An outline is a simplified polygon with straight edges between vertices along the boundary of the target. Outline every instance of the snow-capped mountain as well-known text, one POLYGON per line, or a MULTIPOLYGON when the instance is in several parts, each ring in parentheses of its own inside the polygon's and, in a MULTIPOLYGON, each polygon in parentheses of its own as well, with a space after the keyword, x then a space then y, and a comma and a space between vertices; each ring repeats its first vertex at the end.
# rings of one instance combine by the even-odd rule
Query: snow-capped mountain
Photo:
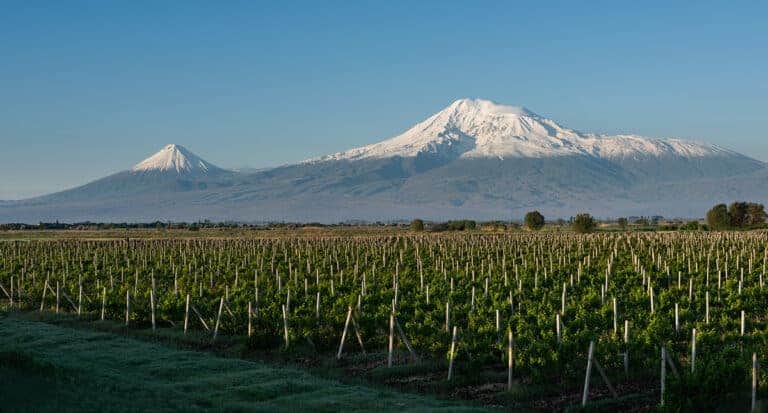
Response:
POLYGON ((131 205, 144 196, 150 196, 156 199, 174 197, 176 193, 203 190, 229 183, 234 173, 218 167, 206 161, 180 145, 168 144, 159 151, 129 169, 105 177, 75 188, 18 202, 22 205, 57 205, 84 202, 102 205, 103 209, 108 210, 107 204, 113 201, 131 205))
POLYGON ((155 172, 174 172, 180 175, 207 174, 221 171, 221 168, 209 163, 182 146, 175 144, 168 144, 159 151, 136 165, 130 171, 140 173, 155 172))
POLYGON ((677 139, 655 139, 632 135, 607 135, 585 134, 562 126, 553 120, 542 117, 523 107, 502 105, 488 100, 476 99, 460 99, 399 135, 381 142, 310 160, 309 162, 336 160, 356 160, 393 157, 415 157, 426 154, 464 158, 539 158, 565 156, 591 156, 608 159, 662 157, 701 157, 736 154, 714 145, 677 139))
POLYGON ((310 221, 329 222, 421 218, 438 220, 461 218, 488 219, 519 219, 530 209, 537 209, 548 217, 568 217, 584 210, 600 217, 639 215, 660 215, 678 217, 701 217, 714 203, 747 200, 768 203, 768 168, 763 162, 714 145, 678 139, 659 139, 630 135, 598 135, 573 130, 522 107, 502 105, 485 100, 460 99, 397 136, 381 142, 295 164, 263 170, 229 171, 216 167, 178 145, 170 145, 130 169, 66 191, 27 200, 0 203, 0 222, 79 221, 229 220, 242 221, 310 221))

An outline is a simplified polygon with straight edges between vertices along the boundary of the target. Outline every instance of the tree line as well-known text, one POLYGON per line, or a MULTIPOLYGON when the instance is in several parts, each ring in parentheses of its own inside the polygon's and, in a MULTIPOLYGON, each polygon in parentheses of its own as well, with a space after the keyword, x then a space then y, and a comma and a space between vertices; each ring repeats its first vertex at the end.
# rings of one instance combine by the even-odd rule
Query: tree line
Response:
POLYGON ((755 228, 764 226, 766 219, 766 213, 762 204, 751 202, 733 202, 728 206, 721 204, 716 205, 709 210, 706 215, 707 224, 711 229, 716 230, 755 228))

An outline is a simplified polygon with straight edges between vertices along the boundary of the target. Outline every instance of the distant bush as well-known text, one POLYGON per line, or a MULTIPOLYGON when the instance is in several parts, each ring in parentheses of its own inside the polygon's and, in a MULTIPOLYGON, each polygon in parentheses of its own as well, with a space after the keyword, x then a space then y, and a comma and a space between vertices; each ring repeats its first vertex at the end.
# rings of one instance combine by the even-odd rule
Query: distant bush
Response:
POLYGON ((698 221, 689 221, 680 227, 680 229, 690 231, 695 231, 700 229, 700 226, 698 221))
POLYGON ((424 226, 424 221, 420 219, 413 219, 410 223, 410 230, 419 232, 424 231, 425 225, 424 226))
POLYGON ((596 226, 596 222, 594 218, 590 214, 586 213, 582 213, 577 215, 573 220, 571 225, 573 230, 578 233, 588 233, 593 231, 596 226))
POLYGON ((453 221, 448 221, 444 223, 436 223, 431 226, 430 230, 434 232, 449 231, 455 231, 472 230, 476 229, 477 225, 475 221, 471 220, 457 220, 453 221))
POLYGON ((467 230, 472 230, 476 228, 476 222, 472 220, 459 220, 455 221, 449 221, 448 226, 450 230, 460 231, 467 230))
POLYGON ((503 222, 499 221, 491 221, 487 222, 484 222, 479 225, 481 229, 488 231, 501 231, 506 230, 506 226, 503 222))
POLYGON ((525 216, 524 220, 525 226, 529 229, 534 230, 538 230, 542 228, 545 223, 545 219, 543 215, 538 211, 534 210, 535 211, 528 212, 525 216))
POLYGON ((651 223, 649 219, 644 217, 641 217, 635 221, 635 224, 641 227, 647 227, 651 225, 651 223))

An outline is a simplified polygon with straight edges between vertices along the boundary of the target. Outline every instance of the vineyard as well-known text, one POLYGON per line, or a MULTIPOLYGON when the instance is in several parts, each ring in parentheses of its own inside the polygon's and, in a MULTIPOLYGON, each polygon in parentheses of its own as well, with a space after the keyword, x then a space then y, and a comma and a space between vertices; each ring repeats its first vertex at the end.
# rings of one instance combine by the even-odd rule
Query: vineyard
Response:
POLYGON ((0 296, 6 309, 27 313, 64 314, 74 318, 120 323, 125 329, 164 330, 206 336, 212 343, 237 336, 253 351, 311 354, 315 358, 390 373, 385 383, 411 390, 450 389, 448 397, 480 398, 489 405, 559 410, 623 400, 641 409, 706 410, 723 405, 743 411, 759 408, 767 376, 758 366, 768 353, 768 288, 764 288, 768 259, 768 235, 762 232, 606 233, 579 235, 568 233, 479 233, 415 235, 404 233, 349 236, 322 235, 219 239, 28 240, 0 242, 0 296), (432 382, 417 389, 406 384, 416 379, 432 382))

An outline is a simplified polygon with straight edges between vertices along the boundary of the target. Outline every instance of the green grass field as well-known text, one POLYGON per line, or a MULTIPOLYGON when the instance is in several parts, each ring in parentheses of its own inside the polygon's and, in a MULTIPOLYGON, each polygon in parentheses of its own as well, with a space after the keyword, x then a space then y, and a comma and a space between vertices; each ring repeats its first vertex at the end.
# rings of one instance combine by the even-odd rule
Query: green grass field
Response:
POLYGON ((187 351, 107 333, 75 329, 27 320, 12 314, 0 315, 0 412, 94 411, 254 411, 478 411, 482 409, 447 401, 361 386, 342 384, 332 380, 319 378, 298 369, 231 358, 223 358, 205 352, 187 351))

